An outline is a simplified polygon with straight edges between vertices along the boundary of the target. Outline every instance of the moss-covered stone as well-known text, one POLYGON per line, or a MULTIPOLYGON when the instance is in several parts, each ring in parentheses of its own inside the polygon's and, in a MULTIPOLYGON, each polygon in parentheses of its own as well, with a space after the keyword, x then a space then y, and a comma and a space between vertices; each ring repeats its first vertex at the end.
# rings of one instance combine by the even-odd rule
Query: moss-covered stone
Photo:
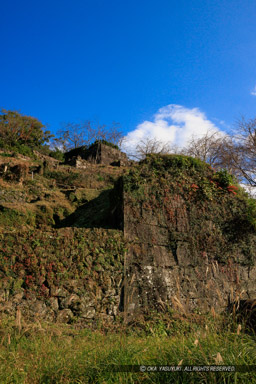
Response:
MULTIPOLYGON (((125 248, 122 232, 113 230, 91 229, 77 229, 65 228, 65 229, 46 231, 21 231, 14 233, 4 233, 1 237, 0 262, 0 296, 8 294, 8 302, 13 302, 13 314, 17 306, 26 307, 26 311, 32 316, 34 300, 49 303, 55 298, 59 299, 57 304, 54 302, 56 316, 59 318, 58 309, 69 309, 74 315, 85 319, 88 311, 94 314, 92 318, 106 314, 108 309, 108 301, 104 297, 103 293, 112 290, 113 304, 117 309, 120 303, 121 285, 123 277, 123 264, 125 248), (22 292, 19 302, 15 301, 15 295, 22 292), (76 306, 72 296, 76 295, 76 306)), ((0 310, 4 310, 6 304, 4 301, 0 306, 0 310)), ((41 315, 47 317, 47 311, 41 315)))

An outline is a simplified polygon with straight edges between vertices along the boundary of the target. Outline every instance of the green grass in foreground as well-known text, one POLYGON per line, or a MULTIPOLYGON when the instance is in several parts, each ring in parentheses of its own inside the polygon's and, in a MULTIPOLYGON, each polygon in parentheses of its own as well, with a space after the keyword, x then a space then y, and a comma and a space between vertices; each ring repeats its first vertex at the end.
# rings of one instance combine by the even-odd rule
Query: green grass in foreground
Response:
POLYGON ((193 320, 172 320, 168 323, 157 320, 153 322, 144 323, 143 328, 125 329, 114 332, 83 330, 70 326, 36 323, 29 325, 19 317, 15 320, 2 319, 0 327, 0 383, 34 384, 63 383, 67 384, 98 383, 108 384, 113 383, 230 383, 256 383, 256 372, 240 373, 211 373, 207 372, 195 373, 178 372, 166 373, 129 372, 117 373, 107 371, 106 365, 138 365, 217 365, 256 365, 256 339, 255 335, 240 332, 240 326, 232 324, 225 324, 216 318, 212 319, 202 319, 199 323, 193 320))

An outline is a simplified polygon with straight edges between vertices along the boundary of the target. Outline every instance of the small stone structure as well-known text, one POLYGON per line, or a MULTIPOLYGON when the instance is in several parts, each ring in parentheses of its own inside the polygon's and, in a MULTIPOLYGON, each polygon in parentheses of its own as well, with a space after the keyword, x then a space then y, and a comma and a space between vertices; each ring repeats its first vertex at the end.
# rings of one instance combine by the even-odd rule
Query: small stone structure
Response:
POLYGON ((121 152, 120 150, 108 145, 99 142, 92 145, 88 148, 86 146, 82 146, 74 149, 70 151, 65 154, 65 162, 70 165, 76 166, 78 168, 86 168, 86 164, 85 162, 93 164, 98 164, 118 166, 124 166, 129 164, 129 161, 125 153, 121 152))
POLYGON ((3 163, 1 164, 0 165, 0 176, 4 178, 9 181, 15 181, 20 183, 21 184, 23 183, 24 179, 26 179, 28 175, 29 169, 29 167, 27 163, 12 164, 8 163, 3 163))
POLYGON ((60 161, 54 158, 43 154, 39 152, 34 150, 33 152, 34 154, 37 158, 39 160, 51 167, 53 168, 57 168, 60 162, 60 161))
POLYGON ((69 159, 68 164, 77 168, 82 169, 87 169, 89 164, 87 160, 82 159, 81 156, 77 155, 79 156, 73 156, 73 157, 69 159))

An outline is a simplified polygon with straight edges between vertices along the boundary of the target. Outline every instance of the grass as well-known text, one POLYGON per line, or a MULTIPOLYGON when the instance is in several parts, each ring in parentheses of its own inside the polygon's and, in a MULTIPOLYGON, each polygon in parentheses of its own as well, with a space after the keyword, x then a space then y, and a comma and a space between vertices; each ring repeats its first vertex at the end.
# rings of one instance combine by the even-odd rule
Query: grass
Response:
POLYGON ((2 152, 1 154, 0 152, 0 156, 5 157, 13 157, 13 154, 12 153, 8 153, 2 152))
POLYGON ((11 321, 2 319, 0 345, 0 380, 1 384, 14 383, 20 384, 85 383, 100 383, 104 384, 121 383, 125 384, 146 383, 256 383, 255 372, 165 372, 158 373, 150 372, 113 372, 108 366, 139 365, 176 365, 256 365, 255 343, 256 337, 240 331, 240 327, 228 326, 222 327, 215 318, 199 324, 190 321, 190 328, 180 320, 173 321, 177 325, 168 336, 160 326, 157 335, 151 326, 145 331, 120 327, 118 332, 102 330, 75 329, 71 326, 35 323, 28 326, 17 312, 17 317, 11 321))
POLYGON ((11 207, 8 207, 8 203, 4 204, 6 205, 0 205, 0 228, 6 228, 4 229, 11 228, 17 226, 21 227, 27 225, 34 225, 35 221, 35 219, 33 211, 28 209, 24 209, 25 202, 20 208, 20 204, 16 203, 17 204, 10 204, 11 207))

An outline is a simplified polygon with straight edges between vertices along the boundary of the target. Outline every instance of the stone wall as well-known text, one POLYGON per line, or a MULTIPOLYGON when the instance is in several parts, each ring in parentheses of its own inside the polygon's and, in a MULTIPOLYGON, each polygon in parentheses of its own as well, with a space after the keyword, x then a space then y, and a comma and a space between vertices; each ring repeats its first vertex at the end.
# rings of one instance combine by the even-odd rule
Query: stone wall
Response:
POLYGON ((119 166, 124 166, 129 164, 128 158, 127 158, 126 154, 115 148, 111 146, 100 143, 95 143, 88 148, 85 146, 79 147, 81 148, 76 148, 72 150, 65 154, 65 162, 71 165, 79 166, 81 164, 81 159, 85 160, 90 163, 95 164, 99 164, 119 166), (75 163, 77 158, 80 160, 79 164, 75 163))
POLYGON ((170 307, 183 312, 207 312, 213 307, 217 313, 223 311, 229 303, 239 298, 253 300, 256 296, 256 238, 255 229, 250 220, 248 199, 243 190, 226 182, 225 173, 216 173, 205 164, 186 158, 162 157, 149 159, 134 167, 116 183, 109 206, 97 204, 97 210, 108 209, 121 230, 73 228, 30 230, 23 232, 16 229, 1 234, 0 261, 0 311, 14 316, 18 307, 26 318, 65 322, 80 322, 84 324, 94 324, 98 321, 113 322, 118 315, 123 315, 127 321, 147 309, 165 310, 170 307))
POLYGON ((213 307, 217 313, 227 308, 228 303, 239 297, 243 299, 251 299, 256 297, 256 280, 255 253, 256 239, 255 232, 246 221, 246 196, 231 193, 232 189, 219 188, 218 183, 214 181, 214 172, 207 168, 204 173, 184 171, 177 175, 170 169, 155 172, 152 164, 145 164, 124 178, 124 234, 129 246, 125 263, 126 276, 125 283, 125 310, 127 320, 147 308, 161 310, 171 307, 183 312, 207 312, 213 307))
POLYGON ((88 161, 94 161, 99 164, 110 165, 123 166, 128 164, 128 160, 126 154, 117 149, 114 148, 101 143, 99 144, 98 144, 94 147, 92 147, 92 152, 88 157, 88 161))
POLYGON ((0 312, 15 316, 18 307, 23 316, 31 321, 36 319, 70 323, 94 324, 98 321, 107 322, 114 320, 119 310, 121 303, 121 294, 123 278, 123 263, 124 247, 122 231, 94 229, 77 229, 65 228, 65 229, 42 231, 11 232, 2 234, 0 254, 0 312))
POLYGON ((79 169, 87 169, 90 164, 87 160, 82 159, 82 158, 79 154, 78 156, 74 156, 69 158, 67 163, 72 166, 79 169))
POLYGON ((39 152, 34 150, 33 152, 34 154, 37 158, 39 160, 46 163, 50 166, 54 168, 57 168, 60 162, 60 161, 54 158, 43 154, 39 152))

